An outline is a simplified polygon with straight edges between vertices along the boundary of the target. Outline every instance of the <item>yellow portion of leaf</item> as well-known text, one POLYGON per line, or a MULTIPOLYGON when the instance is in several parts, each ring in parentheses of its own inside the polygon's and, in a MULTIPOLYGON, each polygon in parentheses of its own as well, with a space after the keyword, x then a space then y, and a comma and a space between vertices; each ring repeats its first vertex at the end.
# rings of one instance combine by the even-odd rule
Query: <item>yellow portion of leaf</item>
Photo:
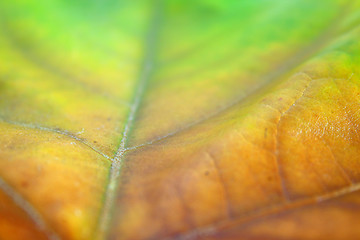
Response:
POLYGON ((11 123, 1 123, 0 128, 2 135, 0 142, 2 159, 0 163, 0 173, 4 181, 11 183, 13 189, 21 193, 23 197, 36 206, 43 221, 47 223, 49 229, 64 238, 73 239, 85 239, 90 237, 97 223, 96 219, 101 208, 102 197, 104 190, 103 186, 107 183, 106 175, 110 167, 110 162, 85 144, 68 136, 44 129, 11 123))

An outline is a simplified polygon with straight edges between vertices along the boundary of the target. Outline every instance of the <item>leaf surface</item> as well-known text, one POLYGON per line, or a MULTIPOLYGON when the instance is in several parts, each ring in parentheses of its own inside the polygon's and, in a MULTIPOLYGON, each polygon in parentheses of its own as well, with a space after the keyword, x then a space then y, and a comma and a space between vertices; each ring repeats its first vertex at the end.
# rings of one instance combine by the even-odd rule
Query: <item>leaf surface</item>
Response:
POLYGON ((359 2, 338 0, 300 1, 177 1, 94 1, 32 1, 20 0, 0 3, 0 205, 0 238, 9 239, 341 239, 355 239, 359 237, 359 202, 360 158, 359 111, 360 95, 359 2))

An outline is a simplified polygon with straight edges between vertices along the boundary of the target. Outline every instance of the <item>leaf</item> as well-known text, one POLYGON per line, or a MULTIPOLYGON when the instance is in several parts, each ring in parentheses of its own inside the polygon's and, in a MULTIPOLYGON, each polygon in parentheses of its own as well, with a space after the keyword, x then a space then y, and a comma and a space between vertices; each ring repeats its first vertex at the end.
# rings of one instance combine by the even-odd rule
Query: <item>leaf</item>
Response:
POLYGON ((359 102, 360 98, 359 2, 338 0, 300 1, 216 1, 160 1, 83 1, 33 1, 19 0, 0 3, 0 186, 0 239, 355 239, 359 238, 360 174, 359 102))

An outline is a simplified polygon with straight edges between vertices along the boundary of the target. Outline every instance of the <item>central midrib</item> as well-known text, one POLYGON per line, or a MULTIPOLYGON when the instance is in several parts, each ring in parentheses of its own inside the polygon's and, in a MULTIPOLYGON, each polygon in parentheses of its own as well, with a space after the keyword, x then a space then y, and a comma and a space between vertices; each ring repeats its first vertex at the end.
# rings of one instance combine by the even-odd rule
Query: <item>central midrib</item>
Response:
POLYGON ((106 189, 102 209, 100 213, 97 228, 95 232, 95 239, 106 239, 107 234, 111 225, 112 219, 112 214, 115 203, 120 173, 129 137, 141 103, 150 78, 154 70, 154 66, 156 54, 156 49, 160 26, 160 19, 162 0, 156 0, 153 4, 153 11, 144 43, 144 55, 142 64, 138 75, 135 93, 133 99, 126 123, 125 124, 120 144, 115 155, 112 160, 108 183, 106 189))

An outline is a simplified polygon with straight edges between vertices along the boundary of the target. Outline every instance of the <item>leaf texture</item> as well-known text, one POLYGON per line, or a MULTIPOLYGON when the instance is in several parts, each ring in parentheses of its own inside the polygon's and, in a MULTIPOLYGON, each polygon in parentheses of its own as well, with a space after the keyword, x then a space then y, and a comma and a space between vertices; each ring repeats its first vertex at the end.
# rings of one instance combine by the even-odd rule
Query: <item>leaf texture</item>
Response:
POLYGON ((356 1, 335 0, 303 1, 260 0, 250 1, 190 1, 168 0, 151 1, 77 0, 31 1, 0 1, 0 239, 359 239, 360 173, 360 80, 359 76, 360 54, 359 41, 360 3, 356 1))

